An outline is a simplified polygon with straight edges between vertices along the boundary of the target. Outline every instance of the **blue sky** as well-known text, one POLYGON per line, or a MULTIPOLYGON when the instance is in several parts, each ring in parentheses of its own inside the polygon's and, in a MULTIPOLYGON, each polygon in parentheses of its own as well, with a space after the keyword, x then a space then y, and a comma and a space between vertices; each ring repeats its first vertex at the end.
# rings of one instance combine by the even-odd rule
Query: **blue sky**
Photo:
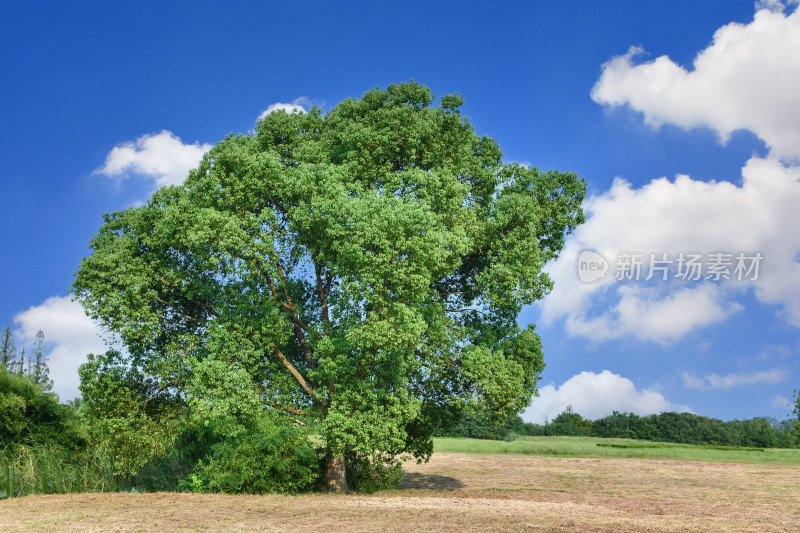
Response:
POLYGON ((77 368, 86 352, 104 348, 93 325, 67 297, 73 274, 101 223, 101 214, 143 201, 158 185, 178 182, 205 149, 231 132, 248 132, 262 112, 278 104, 327 108, 372 88, 415 78, 440 95, 458 91, 465 99, 464 111, 479 133, 497 138, 507 160, 577 172, 589 181, 588 222, 569 241, 560 261, 549 266, 557 288, 542 302, 523 310, 521 323, 535 322, 544 342, 546 364, 541 395, 524 416, 531 421, 553 416, 567 405, 590 417, 602 416, 613 409, 643 413, 682 409, 725 419, 788 415, 786 403, 800 383, 800 226, 794 210, 800 199, 800 20, 795 6, 773 1, 708 1, 700 2, 531 2, 490 7, 484 2, 382 4, 302 2, 89 3, 54 5, 6 2, 0 13, 4 82, 0 87, 2 125, 0 324, 14 327, 19 343, 29 342, 38 328, 46 333, 56 391, 65 399, 76 395, 77 368), (614 280, 615 258, 621 253, 762 253, 763 261, 757 281, 614 280), (586 248, 610 260, 607 278, 589 286, 577 278, 577 257, 586 248))

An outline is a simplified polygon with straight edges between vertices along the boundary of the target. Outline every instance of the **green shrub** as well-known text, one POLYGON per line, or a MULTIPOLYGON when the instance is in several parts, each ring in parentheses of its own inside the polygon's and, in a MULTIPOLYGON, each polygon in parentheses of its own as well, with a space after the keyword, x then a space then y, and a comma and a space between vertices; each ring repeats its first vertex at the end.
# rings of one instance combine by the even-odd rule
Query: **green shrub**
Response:
POLYGON ((524 429, 523 434, 526 436, 546 436, 546 425, 531 423, 524 423, 524 429))
POLYGON ((207 480, 197 474, 192 473, 187 480, 180 480, 179 487, 184 490, 188 490, 189 492, 201 494, 206 492, 205 487, 207 480))
POLYGON ((11 374, 0 366, 0 442, 2 446, 29 445, 44 443, 54 443, 70 448, 78 447, 84 444, 84 439, 74 422, 74 413, 70 406, 59 404, 55 394, 46 392, 28 377, 11 374))
POLYGON ((401 480, 403 475, 401 462, 386 462, 380 458, 357 457, 348 453, 347 460, 347 482, 351 491, 362 493, 370 493, 394 488, 401 480))
POLYGON ((584 419, 579 413, 574 413, 570 405, 565 410, 554 418, 545 428, 545 434, 549 436, 553 435, 566 436, 592 436, 593 422, 588 419, 584 419))
POLYGON ((294 426, 286 420, 265 413, 252 427, 235 436, 229 436, 210 446, 210 454, 198 464, 195 478, 189 481, 188 488, 205 487, 212 492, 262 494, 274 492, 281 493, 297 493, 311 488, 319 477, 319 460, 304 430, 294 426))
POLYGON ((436 428, 433 436, 444 437, 462 437, 482 439, 501 440, 507 433, 527 434, 527 427, 518 414, 514 413, 508 415, 505 419, 492 416, 486 411, 462 413, 446 425, 436 428))

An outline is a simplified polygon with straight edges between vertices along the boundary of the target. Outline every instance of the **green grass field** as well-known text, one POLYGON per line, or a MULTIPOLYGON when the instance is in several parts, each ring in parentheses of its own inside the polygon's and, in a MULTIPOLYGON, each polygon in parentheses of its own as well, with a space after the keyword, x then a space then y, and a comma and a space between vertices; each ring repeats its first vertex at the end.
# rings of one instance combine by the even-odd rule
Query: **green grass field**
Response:
POLYGON ((661 443, 628 439, 606 439, 587 437, 568 437, 521 437, 513 442, 496 441, 461 438, 434 438, 435 452, 453 452, 487 454, 519 454, 573 457, 630 458, 749 463, 775 463, 800 464, 800 449, 749 449, 661 443))

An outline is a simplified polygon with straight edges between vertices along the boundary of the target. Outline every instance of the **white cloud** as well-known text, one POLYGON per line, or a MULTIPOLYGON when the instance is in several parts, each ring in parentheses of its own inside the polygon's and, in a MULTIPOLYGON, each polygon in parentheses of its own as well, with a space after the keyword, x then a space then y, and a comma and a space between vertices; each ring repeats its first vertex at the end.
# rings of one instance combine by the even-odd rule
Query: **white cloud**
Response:
POLYGON ((111 177, 126 177, 132 174, 146 177, 152 180, 156 187, 181 184, 185 179, 189 171, 198 165, 202 157, 212 146, 208 144, 201 144, 197 141, 191 144, 185 144, 174 133, 164 130, 159 133, 143 135, 134 141, 128 141, 115 146, 107 155, 105 165, 94 172, 111 177))
MULTIPOLYGON (((692 68, 684 68, 665 55, 644 63, 637 60, 644 52, 634 46, 624 55, 607 61, 591 95, 595 102, 612 107, 625 106, 643 114, 646 123, 655 127, 667 123, 686 129, 705 127, 715 130, 723 142, 736 130, 747 129, 764 141, 771 152, 767 158, 753 157, 743 166, 741 183, 697 181, 686 175, 656 179, 638 188, 619 178, 608 191, 592 196, 586 201, 587 221, 568 240, 559 260, 548 266, 556 289, 542 301, 543 321, 564 320, 568 334, 584 336, 595 341, 624 337, 663 343, 673 342, 693 331, 724 320, 743 309, 742 296, 751 289, 759 302, 776 306, 783 320, 800 328, 800 219, 794 213, 800 202, 800 40, 800 12, 786 9, 784 2, 762 1, 751 24, 730 23, 716 31, 712 43, 695 58, 692 68), (606 280, 591 284, 579 282, 576 260, 585 249, 594 250, 612 261, 621 253, 665 253, 760 252, 764 258, 758 280, 746 282, 679 281, 615 282, 613 261, 606 280)), ((784 375, 778 369, 754 374, 711 375, 703 377, 684 374, 684 385, 695 388, 724 388, 751 383, 774 382, 784 375)), ((557 399, 562 389, 548 388, 547 395, 557 399)))
POLYGON ((799 0, 789 0, 784 2, 784 0, 757 0, 755 3, 756 10, 765 9, 772 11, 779 12, 783 12, 789 5, 793 4, 797 4, 799 0))
POLYGON ((793 212, 800 203, 800 167, 778 161, 800 157, 800 11, 784 14, 784 4, 765 2, 750 24, 729 24, 716 31, 712 44, 698 54, 690 71, 664 56, 642 64, 633 60, 643 52, 633 47, 628 54, 609 60, 591 94, 597 103, 612 106, 626 106, 643 113, 645 122, 654 126, 667 122, 687 129, 702 126, 713 128, 724 141, 736 129, 748 129, 766 142, 771 151, 769 158, 752 157, 742 170, 742 184, 698 181, 682 174, 673 181, 661 177, 639 188, 617 178, 609 191, 592 197, 585 203, 589 219, 569 240, 560 260, 551 266, 556 288, 543 302, 544 320, 565 319, 568 333, 598 340, 628 336, 664 343, 675 341, 692 331, 722 321, 743 308, 736 299, 750 287, 760 302, 777 306, 783 319, 800 328, 800 265, 795 259, 800 251, 800 220, 793 212), (738 284, 660 282, 646 286, 613 284, 611 279, 590 286, 577 282, 575 258, 586 248, 593 249, 613 260, 619 253, 761 252, 764 260, 758 281, 738 284), (594 313, 599 301, 606 303, 612 302, 594 313))
POLYGON ((796 206, 800 204, 800 167, 784 165, 776 160, 753 157, 742 170, 743 181, 739 186, 726 182, 706 182, 679 175, 673 182, 662 177, 638 188, 618 178, 609 190, 586 200, 587 222, 570 237, 559 260, 548 267, 555 284, 554 291, 542 301, 544 322, 565 318, 568 333, 600 340, 632 335, 640 339, 666 343, 674 341, 694 330, 724 320, 743 308, 736 300, 751 287, 760 302, 778 306, 782 319, 800 328, 800 265, 795 259, 800 251, 800 218, 795 215, 796 206), (646 285, 640 282, 614 283, 614 267, 603 283, 582 284, 577 277, 577 258, 583 249, 595 249, 612 262, 622 252, 658 253, 703 252, 760 252, 764 257, 757 281, 719 283, 710 281, 690 282, 657 280, 646 285), (609 299, 613 301, 595 313, 596 302, 609 299))
POLYGON ((641 340, 668 344, 681 338, 693 329, 723 321, 733 313, 740 311, 744 308, 736 303, 726 302, 719 287, 707 284, 694 288, 679 288, 671 291, 625 285, 618 286, 616 293, 619 298, 615 304, 599 316, 589 319, 578 313, 567 316, 567 328, 570 333, 585 336, 597 341, 629 336, 633 336, 641 340))
POLYGON ((707 352, 713 345, 713 343, 708 341, 703 341, 705 342, 698 343, 696 347, 697 351, 702 353, 703 352, 707 352))
POLYGON ((787 398, 780 395, 776 395, 771 398, 770 407, 779 408, 779 409, 784 408, 790 409, 793 407, 791 401, 787 398))
POLYGON ((79 396, 79 378, 77 372, 78 367, 85 362, 87 353, 103 353, 108 349, 101 337, 102 329, 86 316, 82 307, 68 297, 55 296, 49 298, 39 305, 17 314, 14 318, 14 322, 18 327, 17 333, 26 341, 32 340, 38 330, 43 330, 47 345, 53 345, 47 361, 54 384, 54 390, 63 401, 79 396))
POLYGON ((793 351, 786 345, 779 344, 777 345, 766 345, 755 359, 757 361, 781 360, 785 360, 793 356, 793 351))
POLYGON ((764 384, 777 383, 783 381, 787 376, 787 371, 775 368, 764 371, 758 371, 750 373, 731 373, 723 376, 716 374, 712 374, 702 377, 695 376, 688 372, 682 372, 681 377, 686 387, 693 389, 728 389, 734 387, 745 385, 764 384))
POLYGON ((527 422, 543 423, 545 418, 552 419, 569 406, 577 413, 586 418, 595 419, 610 415, 613 411, 628 412, 645 415, 669 411, 676 411, 680 412, 691 411, 687 406, 674 404, 668 401, 662 394, 651 389, 637 389, 632 381, 604 369, 601 373, 583 372, 570 378, 559 387, 552 384, 542 387, 538 398, 534 398, 531 406, 523 413, 522 418, 527 422))
POLYGON ((613 58, 604 65, 602 74, 590 94, 595 102, 613 107, 626 105, 644 115, 645 122, 656 127, 663 123, 671 123, 686 129, 705 126, 715 130, 724 143, 734 130, 743 129, 751 131, 767 143, 775 157, 800 158, 800 10, 785 15, 776 2, 762 2, 760 6, 774 9, 760 9, 750 24, 731 23, 716 30, 711 45, 697 55, 691 70, 686 69, 665 55, 648 62, 635 61, 645 53, 641 48, 631 47, 625 55, 613 58))
POLYGON ((306 106, 309 104, 309 100, 305 97, 300 97, 289 103, 284 103, 278 102, 270 105, 258 116, 257 121, 260 121, 272 112, 282 110, 290 114, 296 112, 306 112, 307 110, 306 106))

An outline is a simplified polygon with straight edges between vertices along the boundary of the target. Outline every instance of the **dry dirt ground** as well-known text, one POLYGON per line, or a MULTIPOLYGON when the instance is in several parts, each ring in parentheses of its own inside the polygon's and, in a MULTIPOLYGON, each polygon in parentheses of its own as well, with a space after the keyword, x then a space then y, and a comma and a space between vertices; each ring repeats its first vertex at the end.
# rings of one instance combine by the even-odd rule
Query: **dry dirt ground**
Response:
POLYGON ((408 463, 404 481, 398 489, 371 495, 235 496, 164 493, 140 494, 92 494, 36 496, 0 501, 0 531, 314 531, 404 531, 481 532, 498 531, 800 531, 800 465, 714 463, 621 459, 562 458, 530 456, 436 453, 428 464, 408 463))

